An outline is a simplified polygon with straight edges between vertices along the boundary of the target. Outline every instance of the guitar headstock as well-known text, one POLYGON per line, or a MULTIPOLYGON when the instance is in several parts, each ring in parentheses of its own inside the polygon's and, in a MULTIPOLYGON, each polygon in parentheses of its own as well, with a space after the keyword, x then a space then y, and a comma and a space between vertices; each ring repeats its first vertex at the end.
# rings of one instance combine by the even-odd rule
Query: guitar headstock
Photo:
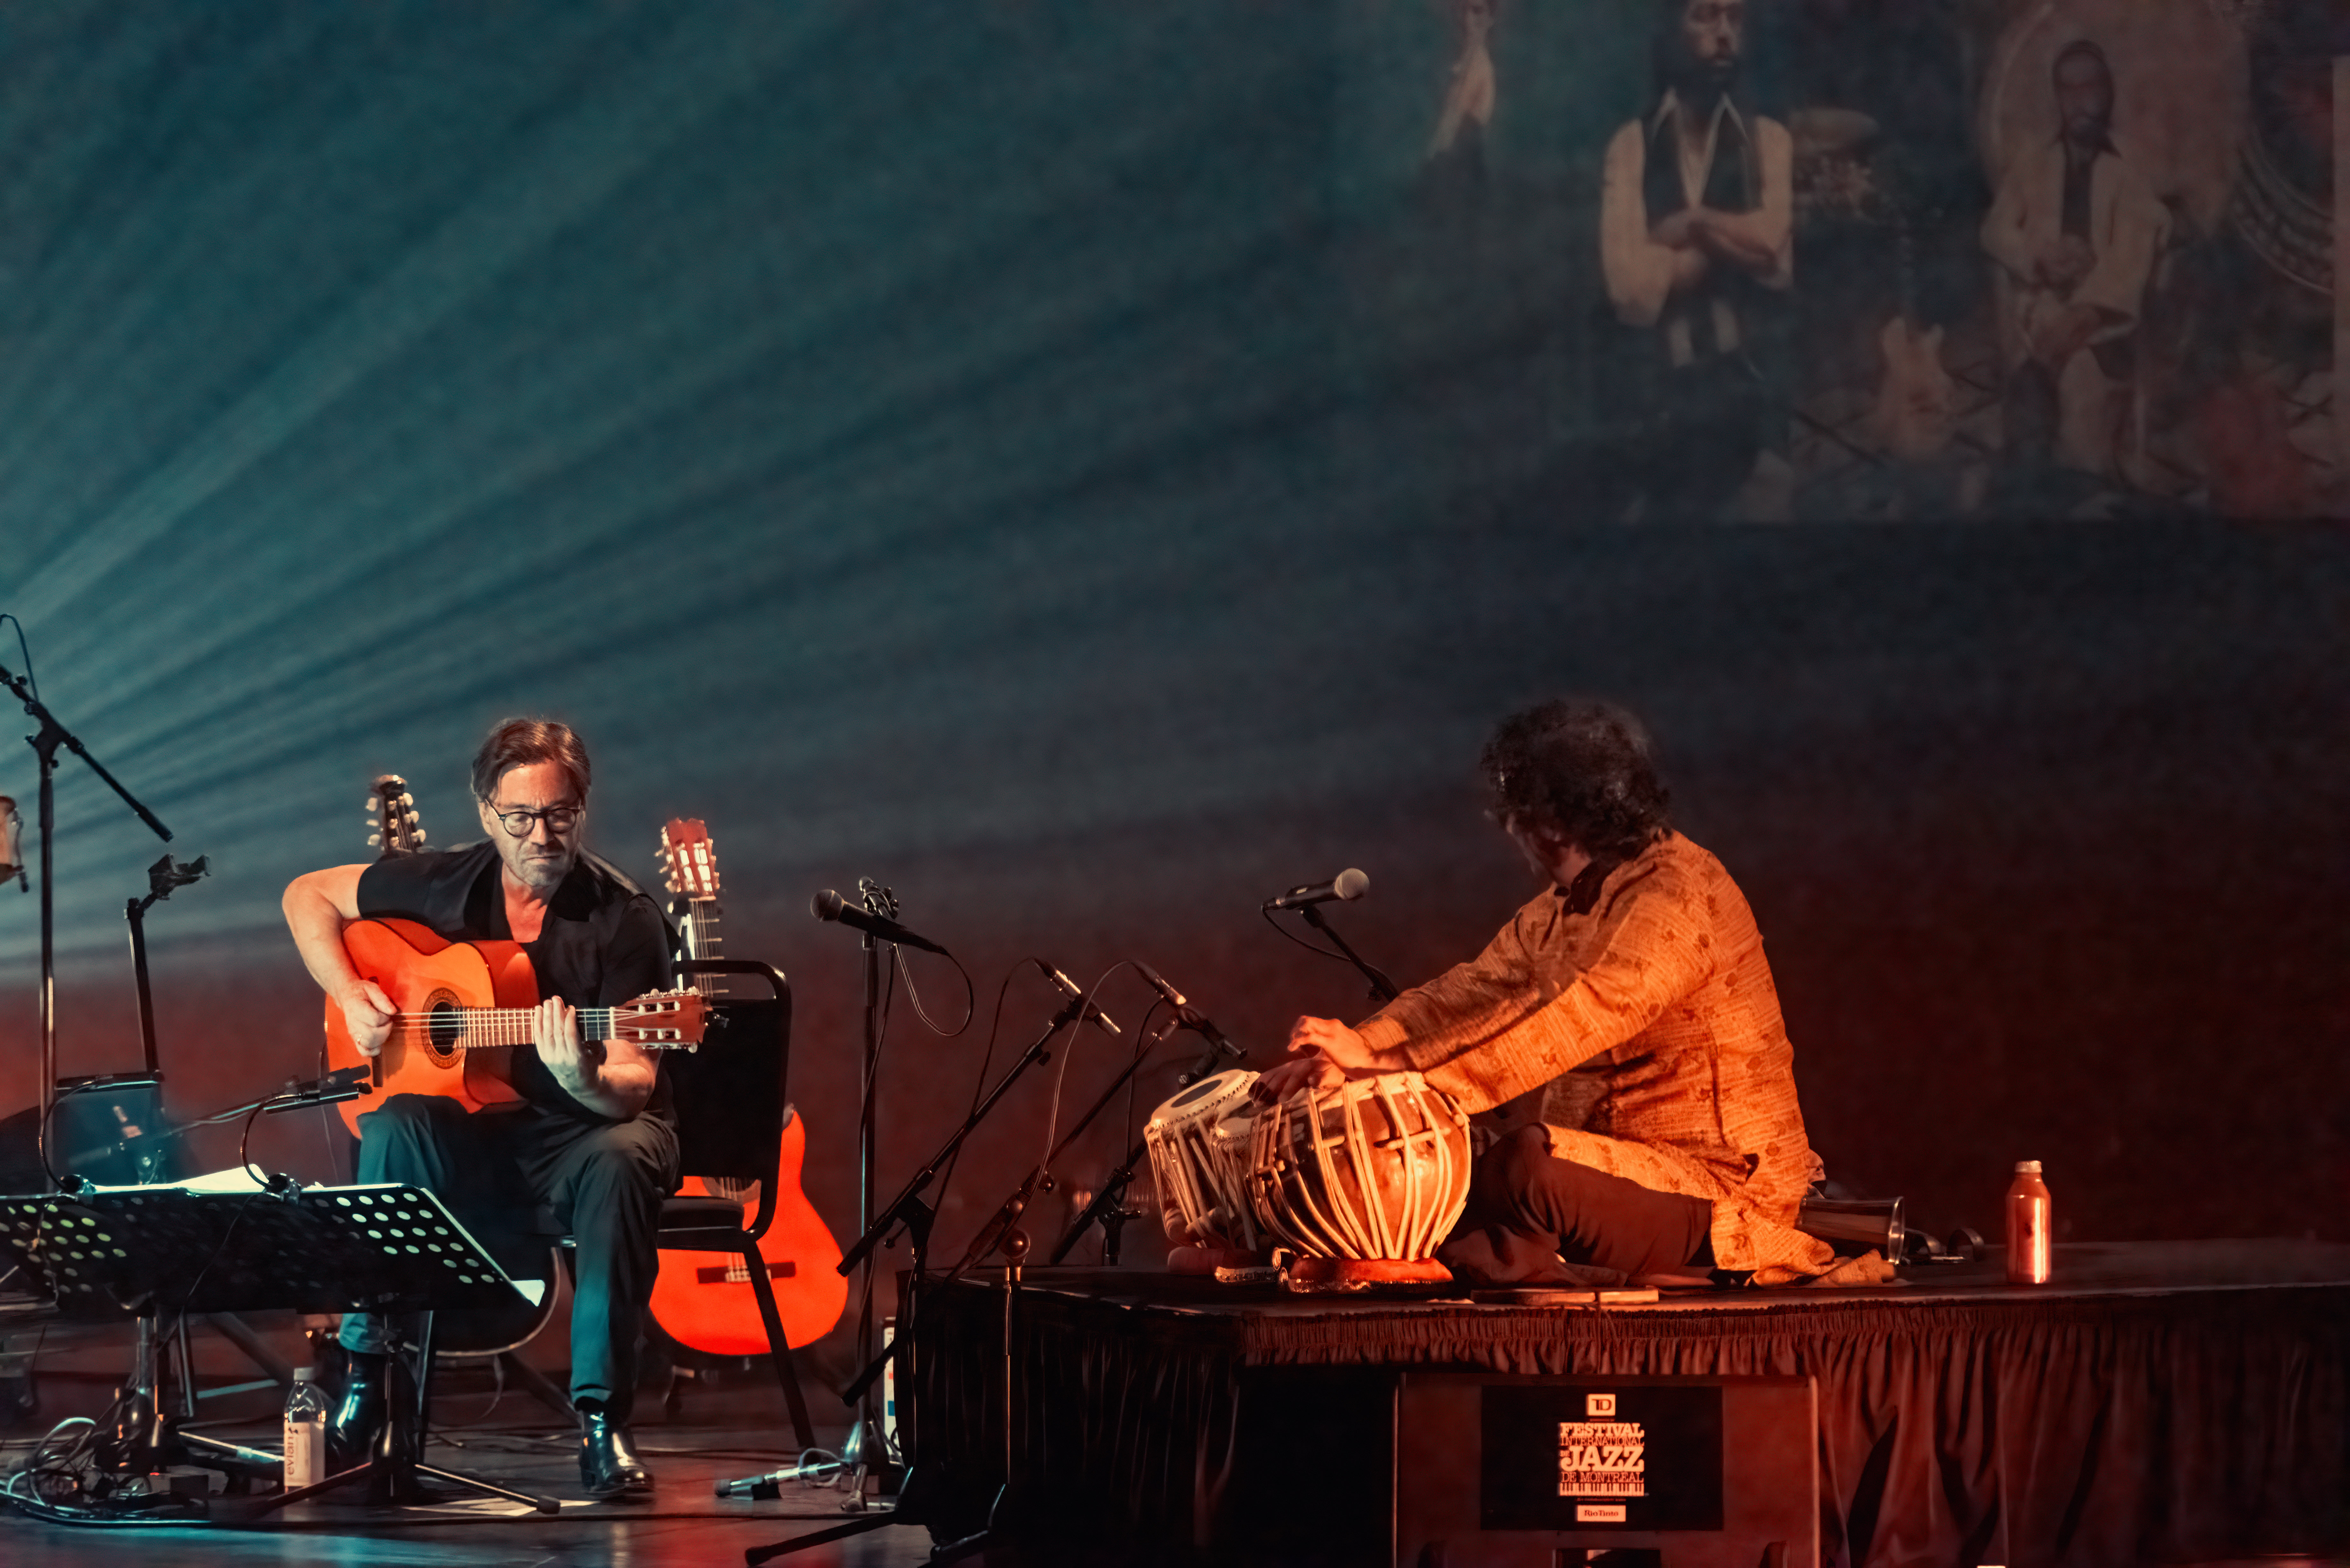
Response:
POLYGON ((692 900, 712 900, 719 897, 719 877, 713 843, 702 819, 671 819, 662 830, 660 856, 665 887, 671 894, 692 900))
POLYGON ((613 1009, 612 1036, 626 1039, 644 1048, 656 1050, 681 1049, 693 1053, 703 1039, 707 1023, 708 1001, 701 992, 688 988, 675 991, 647 993, 613 1009))
POLYGON ((420 852, 426 848, 425 834, 406 782, 400 774, 385 774, 375 778, 366 807, 370 826, 367 845, 387 857, 420 852))

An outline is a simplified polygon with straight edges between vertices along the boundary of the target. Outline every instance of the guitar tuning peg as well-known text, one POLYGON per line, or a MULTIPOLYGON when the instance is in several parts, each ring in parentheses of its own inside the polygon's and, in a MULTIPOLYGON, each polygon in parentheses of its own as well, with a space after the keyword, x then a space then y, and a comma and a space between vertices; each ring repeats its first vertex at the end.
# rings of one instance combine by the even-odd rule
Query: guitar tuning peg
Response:
POLYGON ((380 835, 377 833, 370 833, 367 840, 369 847, 379 847, 380 844, 380 835))
POLYGON ((398 798, 400 805, 404 807, 413 806, 414 803, 411 793, 403 791, 398 798))
POLYGON ((379 811, 381 804, 379 797, 371 794, 366 801, 364 809, 371 815, 379 811))
POLYGON ((418 826, 421 821, 420 814, 412 809, 405 813, 404 820, 411 826, 418 826))

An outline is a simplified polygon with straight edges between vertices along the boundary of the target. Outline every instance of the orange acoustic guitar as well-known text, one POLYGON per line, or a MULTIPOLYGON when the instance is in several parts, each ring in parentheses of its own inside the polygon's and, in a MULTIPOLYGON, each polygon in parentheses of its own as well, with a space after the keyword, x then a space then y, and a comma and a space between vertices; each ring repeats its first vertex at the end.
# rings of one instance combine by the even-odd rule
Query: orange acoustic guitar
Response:
MULTIPOLYGON (((395 1006, 396 1022, 380 1054, 370 1061, 356 1049, 339 1006, 329 999, 325 1009, 328 1070, 371 1064, 376 1096, 343 1102, 338 1108, 356 1137, 359 1117, 387 1096, 411 1093, 449 1096, 472 1111, 521 1100, 509 1080, 513 1048, 530 1045, 539 988, 523 945, 507 940, 452 943, 416 922, 393 918, 355 920, 344 930, 344 946, 359 973, 380 985, 395 1006)), ((702 1038, 707 1003, 697 992, 651 992, 619 1006, 579 1009, 582 1040, 627 1039, 649 1050, 695 1049, 702 1038)))
MULTIPOLYGON (((806 1345, 832 1329, 844 1309, 848 1281, 837 1271, 842 1250, 799 1187, 806 1138, 803 1119, 787 1108, 776 1175, 775 1215, 759 1245, 787 1342, 793 1348, 806 1345)), ((770 1349, 744 1259, 733 1253, 662 1251, 650 1306, 657 1323, 674 1341, 712 1355, 766 1355, 770 1349)), ((718 877, 713 846, 702 819, 671 820, 663 830, 661 853, 667 888, 675 899, 687 958, 718 956, 718 877)), ((759 1201, 758 1182, 687 1178, 683 1195, 723 1197, 754 1210, 759 1201)), ((715 992, 723 977, 702 977, 706 993, 715 992)))

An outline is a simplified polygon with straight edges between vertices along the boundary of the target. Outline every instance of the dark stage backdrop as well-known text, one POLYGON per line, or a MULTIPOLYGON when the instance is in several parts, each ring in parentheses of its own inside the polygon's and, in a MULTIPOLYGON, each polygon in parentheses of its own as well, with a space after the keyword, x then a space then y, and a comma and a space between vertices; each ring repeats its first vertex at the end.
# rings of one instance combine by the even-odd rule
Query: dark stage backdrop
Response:
MULTIPOLYGON (((776 961, 798 988, 794 1093, 811 1127, 807 1189, 844 1241, 855 1230, 856 940, 806 916, 811 891, 879 877, 978 980, 980 1023, 942 1042, 898 1004, 880 1085, 885 1189, 925 1155, 967 1104, 997 980, 1031 952, 1084 980, 1142 956, 1268 1062, 1294 1014, 1364 1009, 1350 973, 1282 942, 1254 912, 1267 894, 1360 865, 1373 891, 1336 917, 1363 950, 1409 981, 1471 953, 1531 888, 1510 847, 1479 819, 1472 759, 1499 714, 1564 690, 1613 693, 1653 721, 1684 825, 1742 879, 1771 942, 1814 1141, 1846 1185, 1908 1198, 1919 1223, 1991 1225, 2012 1159, 2043 1158, 2071 1238, 2346 1232, 2350 847, 2350 547, 2332 524, 2220 522, 2186 491, 1991 489, 1954 523, 1962 462, 1919 487, 1821 489, 1787 529, 1663 521, 1604 472, 1613 426, 1571 332, 1597 298, 1588 218, 1506 219, 1511 289, 1430 299, 1416 170, 1447 89, 1442 12, 1338 0, 1317 5, 43 5, 0 16, 0 607, 22 618, 46 700, 213 872, 149 916, 170 1104, 190 1116, 267 1089, 315 1059, 318 1005, 276 913, 292 875, 364 856, 361 798, 379 770, 407 774, 435 845, 474 837, 464 767, 482 730, 513 712, 567 719, 595 747, 594 846, 649 883, 660 822, 698 815, 717 836, 732 950, 776 961), (1526 234, 1559 235, 1554 275, 1528 258, 1526 234)), ((72 758, 57 790, 61 1069, 115 1071, 137 1060, 121 908, 163 848, 72 758)), ((1599 137, 1646 92, 1628 0, 1582 65, 1560 6, 1505 9, 1555 75, 1495 110, 1558 118, 1493 130, 1496 161, 1588 193, 1599 137)), ((1043 1144, 1052 1083, 1016 1090, 961 1168, 941 1240, 958 1249, 1043 1144)), ((36 899, 0 891, 0 1112, 35 1097, 36 899)), ((265 1162, 329 1174, 320 1127, 287 1116, 256 1138, 265 1162)), ((1124 1106, 1064 1168, 1046 1229, 1124 1144, 1124 1106)), ((1089 1037, 1069 1060, 1064 1115, 1109 1077, 1114 1047, 1089 1037)), ((951 971, 910 959, 932 1017, 962 1012, 951 971)), ((1004 1033, 1024 1036, 1051 1002, 1016 981, 1004 1033)), ((1991 39, 1998 6, 1918 6, 1991 39)), ((1132 1033, 1148 996, 1126 976, 1103 999, 1132 1033)), ((30 815, 33 767, 22 753, 0 774, 30 815)), ((1962 267, 1949 308, 1981 321, 1962 267)), ((1146 1075, 1138 1121, 1172 1084, 1146 1075)))

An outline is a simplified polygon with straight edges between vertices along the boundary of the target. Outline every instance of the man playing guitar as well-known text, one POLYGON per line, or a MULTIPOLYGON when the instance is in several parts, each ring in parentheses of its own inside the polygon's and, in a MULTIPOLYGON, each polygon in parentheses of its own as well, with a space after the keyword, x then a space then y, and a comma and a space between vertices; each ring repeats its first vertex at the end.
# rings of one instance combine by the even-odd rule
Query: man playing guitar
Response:
MULTIPOLYGON (((515 940, 523 945, 541 991, 530 1045, 515 1049, 510 1077, 522 1104, 472 1113, 445 1095, 396 1094, 361 1117, 358 1181, 410 1183, 433 1189, 462 1214, 524 1213, 548 1206, 577 1241, 571 1392, 582 1423, 582 1482, 596 1498, 643 1497, 653 1486, 629 1438, 640 1314, 657 1273, 655 1238, 661 1199, 677 1185, 678 1149, 668 1085, 651 1054, 624 1037, 584 1044, 577 1009, 621 1003, 671 981, 670 940, 656 903, 608 864, 582 851, 591 769, 584 742, 563 723, 514 719, 493 729, 475 756, 472 780, 486 843, 311 871, 288 885, 282 905, 297 949, 366 1055, 378 1056, 395 1024, 395 1007, 380 985, 359 974, 343 943, 345 927, 364 918, 406 918, 451 940, 515 940)), ((328 1434, 338 1466, 362 1458, 383 1424, 389 1330, 380 1317, 350 1314, 341 1332, 353 1370, 328 1434)))

